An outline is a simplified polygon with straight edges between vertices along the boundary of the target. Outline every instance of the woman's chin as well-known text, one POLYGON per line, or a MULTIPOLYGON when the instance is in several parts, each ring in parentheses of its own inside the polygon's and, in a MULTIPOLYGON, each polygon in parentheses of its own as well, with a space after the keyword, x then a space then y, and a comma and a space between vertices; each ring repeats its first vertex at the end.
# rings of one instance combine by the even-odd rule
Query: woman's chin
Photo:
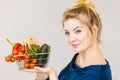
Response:
POLYGON ((74 49, 75 54, 76 53, 79 53, 84 51, 84 49, 78 48, 74 49))
POLYGON ((74 49, 74 52, 77 53, 81 51, 80 49, 78 50, 79 49, 74 49))

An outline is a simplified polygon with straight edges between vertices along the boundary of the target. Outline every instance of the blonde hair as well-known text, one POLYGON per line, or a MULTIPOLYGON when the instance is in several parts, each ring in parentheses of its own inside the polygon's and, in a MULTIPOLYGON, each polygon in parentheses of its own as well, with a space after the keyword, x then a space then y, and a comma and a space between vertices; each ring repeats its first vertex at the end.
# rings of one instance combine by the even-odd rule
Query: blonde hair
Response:
POLYGON ((88 25, 90 31, 92 32, 91 28, 92 28, 93 25, 96 25, 98 29, 97 37, 97 41, 100 42, 101 42, 101 38, 100 40, 101 36, 102 25, 100 17, 97 11, 96 10, 94 3, 90 0, 76 0, 73 5, 66 9, 66 10, 63 14, 63 18, 62 23, 64 27, 64 22, 69 19, 71 18, 75 18, 79 20, 80 20, 88 25), (81 14, 87 17, 87 21, 80 17, 80 13, 81 14))

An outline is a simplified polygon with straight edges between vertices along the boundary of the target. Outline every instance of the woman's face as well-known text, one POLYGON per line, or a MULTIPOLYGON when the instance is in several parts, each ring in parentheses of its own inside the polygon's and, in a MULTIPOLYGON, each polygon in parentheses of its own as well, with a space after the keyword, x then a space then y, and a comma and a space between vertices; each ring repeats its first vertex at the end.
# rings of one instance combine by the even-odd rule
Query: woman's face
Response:
POLYGON ((73 48, 75 52, 79 52, 84 51, 89 48, 92 44, 93 40, 92 41, 93 37, 92 34, 88 28, 89 27, 85 24, 84 24, 76 19, 69 19, 65 21, 64 24, 64 29, 63 27, 66 36, 67 42, 68 42, 71 47, 72 45, 72 49, 73 48))

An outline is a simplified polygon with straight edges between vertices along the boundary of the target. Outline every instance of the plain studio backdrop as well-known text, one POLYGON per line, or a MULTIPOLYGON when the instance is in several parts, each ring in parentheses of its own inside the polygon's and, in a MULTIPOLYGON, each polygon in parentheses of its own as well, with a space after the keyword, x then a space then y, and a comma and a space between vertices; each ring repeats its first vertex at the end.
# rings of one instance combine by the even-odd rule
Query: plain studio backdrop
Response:
MULTIPOLYGON (((61 22, 62 14, 66 8, 70 6, 73 2, 73 0, 0 0, 0 80, 34 80, 36 76, 35 77, 35 73, 31 73, 23 72, 18 71, 18 67, 17 67, 16 63, 9 63, 5 62, 4 58, 5 56, 10 54, 11 52, 12 47, 7 43, 6 38, 8 38, 12 41, 17 42, 21 42, 29 36, 32 35, 38 39, 41 43, 47 43, 51 45, 51 51, 50 55, 49 64, 47 65, 54 66, 58 74, 62 68, 66 66, 71 59, 73 57, 74 53, 72 49, 67 43, 63 32, 61 22)), ((95 3, 98 11, 99 12, 102 19, 103 26, 102 35, 102 41, 103 41, 102 45, 101 45, 104 56, 108 59, 111 65, 113 80, 120 80, 120 30, 120 4, 119 6, 120 1, 118 0, 94 0, 95 3)))

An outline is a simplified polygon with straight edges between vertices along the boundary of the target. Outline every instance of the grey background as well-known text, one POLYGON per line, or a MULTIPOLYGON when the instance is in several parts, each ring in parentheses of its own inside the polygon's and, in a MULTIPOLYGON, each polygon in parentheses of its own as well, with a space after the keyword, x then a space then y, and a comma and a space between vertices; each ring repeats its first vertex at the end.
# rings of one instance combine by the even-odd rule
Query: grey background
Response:
MULTIPOLYGON (((46 43, 50 44, 52 49, 50 58, 49 63, 50 66, 54 66, 54 67, 59 75, 60 70, 69 62, 74 54, 73 50, 72 50, 66 42, 66 40, 62 31, 61 18, 63 11, 72 4, 73 0, 0 0, 0 80, 34 80, 35 76, 35 73, 30 73, 22 72, 18 71, 18 69, 16 63, 7 63, 4 61, 4 57, 9 54, 11 50, 11 46, 6 42, 6 38, 8 38, 13 41, 16 42, 21 42, 25 39, 30 35, 32 35, 36 37, 41 43, 46 43)), ((120 64, 120 37, 120 21, 119 23, 120 15, 120 4, 119 6, 120 1, 118 0, 94 0, 97 8, 101 16, 103 25, 102 38, 103 43, 102 46, 102 50, 104 55, 109 61, 110 62, 113 76, 113 80, 120 80, 120 68, 119 70, 120 64)))

